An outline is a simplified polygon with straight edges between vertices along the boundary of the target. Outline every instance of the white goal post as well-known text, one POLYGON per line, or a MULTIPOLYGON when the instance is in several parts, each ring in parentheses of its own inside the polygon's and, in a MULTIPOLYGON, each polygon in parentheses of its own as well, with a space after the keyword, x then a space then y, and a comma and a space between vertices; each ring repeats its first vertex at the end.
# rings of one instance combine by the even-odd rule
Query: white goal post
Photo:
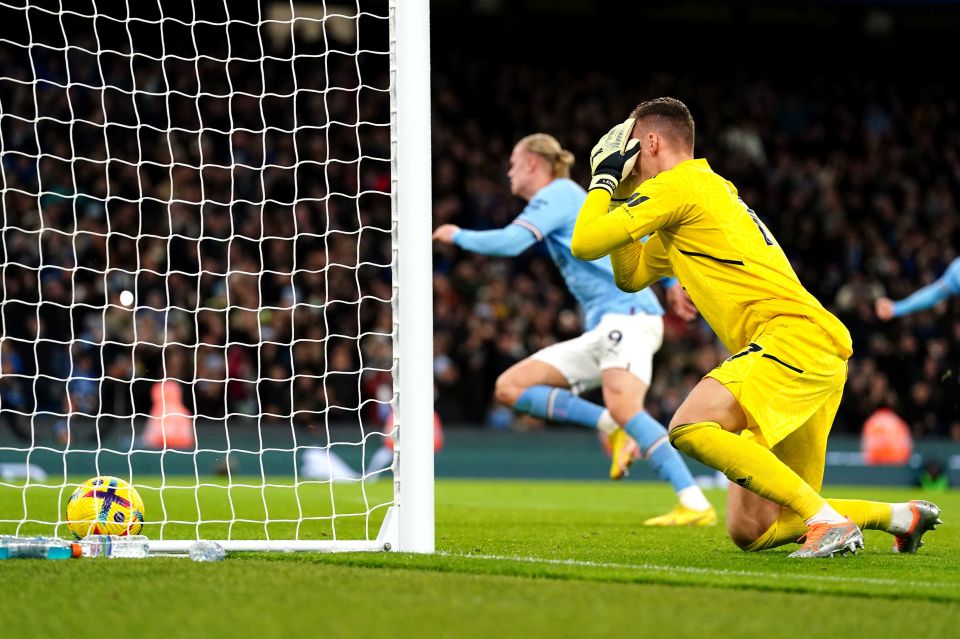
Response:
POLYGON ((395 378, 399 383, 398 397, 400 469, 396 479, 399 522, 399 548, 404 551, 428 553, 435 551, 433 440, 433 380, 432 357, 433 324, 424 317, 432 317, 432 258, 431 235, 432 222, 429 21, 428 0, 407 1, 393 0, 396 4, 393 72, 396 107, 393 118, 396 123, 394 162, 395 228, 397 237, 394 267, 399 286, 395 290, 395 339, 398 357, 395 361, 395 378), (412 427, 403 429, 404 422, 412 427))
POLYGON ((155 553, 183 552, 199 539, 218 541, 226 551, 434 551, 432 317, 429 0, 283 0, 241 3, 224 0, 0 0, 0 287, 0 534, 69 536, 64 505, 76 486, 92 476, 112 475, 132 483, 145 502, 143 532, 155 553))

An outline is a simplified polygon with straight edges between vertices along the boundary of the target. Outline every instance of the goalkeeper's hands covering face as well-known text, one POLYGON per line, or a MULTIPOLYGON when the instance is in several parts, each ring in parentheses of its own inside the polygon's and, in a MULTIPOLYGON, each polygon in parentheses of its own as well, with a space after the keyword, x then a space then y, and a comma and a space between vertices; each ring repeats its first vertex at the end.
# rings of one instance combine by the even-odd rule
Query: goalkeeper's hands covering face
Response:
POLYGON ((626 179, 633 169, 640 149, 640 140, 631 137, 635 122, 635 118, 629 118, 623 122, 613 127, 600 139, 591 152, 590 159, 592 174, 589 190, 602 189, 613 195, 622 180, 626 179))

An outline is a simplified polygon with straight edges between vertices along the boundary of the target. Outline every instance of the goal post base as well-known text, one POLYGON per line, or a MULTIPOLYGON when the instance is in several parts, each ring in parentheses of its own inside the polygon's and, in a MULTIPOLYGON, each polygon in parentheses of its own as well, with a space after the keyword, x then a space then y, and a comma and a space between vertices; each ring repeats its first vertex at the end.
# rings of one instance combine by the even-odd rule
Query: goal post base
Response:
POLYGON ((397 506, 390 506, 387 511, 376 540, 385 551, 402 551, 400 540, 399 513, 397 506))

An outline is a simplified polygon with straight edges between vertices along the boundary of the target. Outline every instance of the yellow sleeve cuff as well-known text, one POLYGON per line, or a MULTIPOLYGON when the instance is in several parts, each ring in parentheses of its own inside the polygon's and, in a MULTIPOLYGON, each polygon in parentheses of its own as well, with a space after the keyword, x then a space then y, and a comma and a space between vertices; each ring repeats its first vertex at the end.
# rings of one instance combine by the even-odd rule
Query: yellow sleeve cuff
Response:
POLYGON ((595 189, 589 192, 578 216, 571 243, 571 253, 579 259, 589 261, 602 257, 632 241, 631 235, 625 227, 616 210, 608 214, 611 197, 609 193, 602 189, 595 189))

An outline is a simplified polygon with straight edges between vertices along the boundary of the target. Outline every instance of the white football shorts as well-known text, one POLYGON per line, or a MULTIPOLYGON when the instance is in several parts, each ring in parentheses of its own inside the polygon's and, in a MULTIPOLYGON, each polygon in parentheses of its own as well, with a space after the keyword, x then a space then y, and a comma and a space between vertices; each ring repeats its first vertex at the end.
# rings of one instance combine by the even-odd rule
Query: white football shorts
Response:
POLYGON ((533 354, 531 358, 548 364, 559 370, 566 378, 573 392, 580 393, 600 386, 602 371, 614 368, 626 369, 649 386, 651 382, 653 356, 662 345, 664 328, 662 316, 643 314, 630 315, 620 314, 605 314, 595 328, 576 338, 549 346, 533 354))

